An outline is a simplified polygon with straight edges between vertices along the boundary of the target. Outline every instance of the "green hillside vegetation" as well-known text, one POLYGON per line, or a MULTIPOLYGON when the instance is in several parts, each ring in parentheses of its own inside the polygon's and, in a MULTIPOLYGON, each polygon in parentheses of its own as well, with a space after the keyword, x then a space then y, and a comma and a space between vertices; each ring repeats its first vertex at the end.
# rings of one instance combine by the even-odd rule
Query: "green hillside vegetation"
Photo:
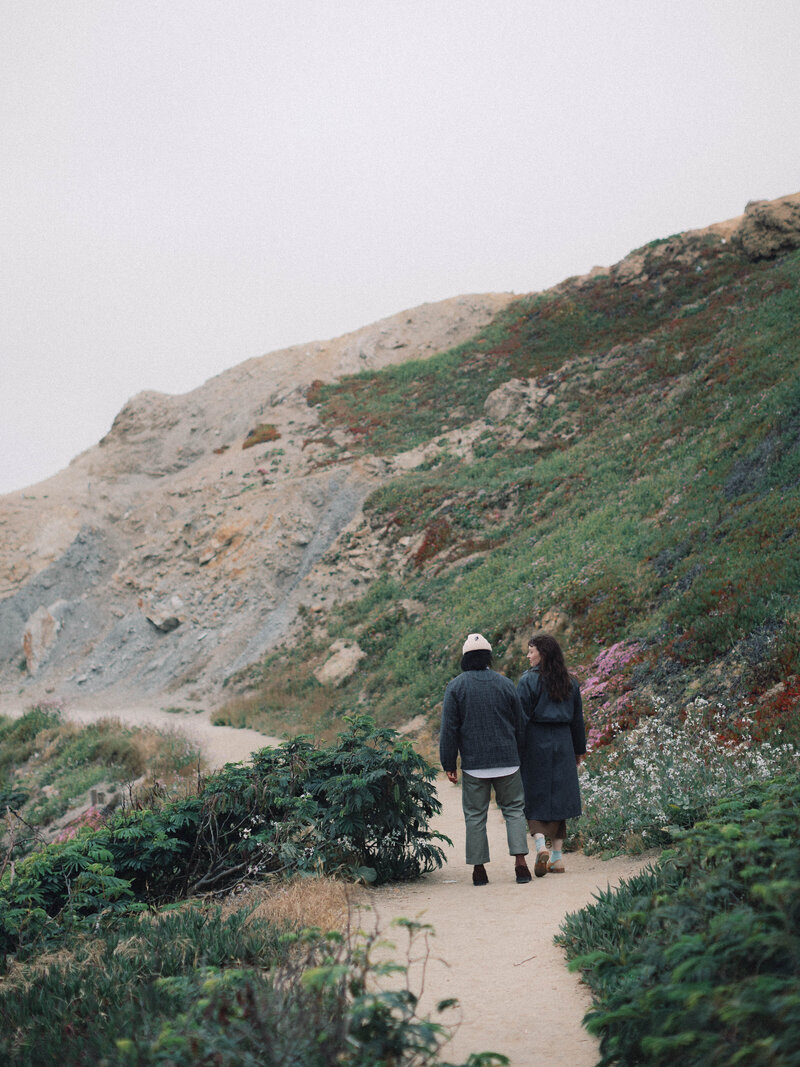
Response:
MULTIPOLYGON (((601 1038, 603 1063, 793 1063, 799 1039, 796 847, 800 674, 800 329, 800 253, 749 264, 717 236, 701 234, 655 242, 640 251, 641 275, 631 280, 616 272, 515 302, 473 341, 430 359, 313 387, 308 398, 331 428, 349 430, 355 452, 391 456, 436 441, 413 470, 387 483, 365 503, 365 520, 386 563, 362 597, 305 617, 299 638, 231 681, 232 700, 216 719, 288 734, 285 744, 205 776, 192 749, 111 723, 75 728, 47 705, 0 724, 0 788, 7 821, 0 861, 0 1061, 11 1064, 258 1064, 444 1066, 448 1001, 434 1020, 419 1017, 401 966, 374 951, 377 936, 264 917, 247 901, 254 884, 269 893, 288 879, 410 880, 442 864, 434 767, 424 757, 434 746, 443 686, 456 673, 464 634, 480 629, 494 645, 497 667, 516 679, 526 665, 522 649, 532 629, 555 617, 584 694, 590 750, 581 778, 586 814, 572 825, 574 845, 601 852, 668 847, 657 866, 564 922, 562 943, 593 989, 595 1005, 586 1023, 601 1038), (539 401, 474 429, 489 394, 515 378, 535 383, 539 401), (338 688, 321 686, 313 675, 336 639, 356 640, 367 656, 338 688), (101 783, 121 799, 89 819, 69 820, 69 806, 101 783), (413 745, 393 728, 422 714, 427 725, 413 745), (149 770, 143 792, 123 788, 149 770)), ((401 920, 414 959, 428 928, 401 920)), ((505 1062, 500 1055, 471 1056, 466 1067, 505 1062)))
POLYGON ((533 379, 556 397, 518 429, 489 424, 468 462, 447 451, 382 487, 365 504, 376 542, 387 545, 412 537, 417 548, 405 569, 386 569, 364 596, 327 613, 327 637, 355 639, 367 654, 354 677, 332 692, 311 676, 330 644, 308 622, 306 636, 234 682, 249 693, 222 711, 221 720, 278 729, 334 729, 343 714, 357 706, 394 725, 424 712, 435 731, 443 686, 457 669, 462 636, 475 629, 488 635, 500 669, 515 678, 523 669, 522 641, 551 608, 563 613, 571 626, 564 644, 581 680, 593 674, 595 658, 621 644, 638 650, 624 668, 606 677, 601 693, 586 702, 591 725, 613 736, 615 714, 628 726, 658 706, 662 715, 675 715, 698 695, 724 716, 731 732, 745 713, 759 738, 781 728, 796 737, 800 632, 800 557, 795 546, 800 522, 800 253, 757 264, 745 262, 716 236, 655 242, 643 251, 645 281, 621 283, 611 276, 516 301, 473 341, 430 359, 315 387, 309 397, 329 424, 352 430, 365 453, 396 454, 480 417, 487 394, 512 378, 533 379), (407 614, 408 601, 425 605, 419 618, 407 614))
POLYGON ((674 848, 664 852, 655 867, 622 884, 618 891, 601 893, 594 904, 566 918, 558 939, 593 990, 595 1005, 585 1019, 589 1030, 601 1038, 601 1064, 694 1065, 751 1064, 796 1065, 800 1043, 800 860, 795 842, 800 798, 800 777, 794 772, 770 783, 751 786, 715 809, 709 819, 676 836, 674 848))

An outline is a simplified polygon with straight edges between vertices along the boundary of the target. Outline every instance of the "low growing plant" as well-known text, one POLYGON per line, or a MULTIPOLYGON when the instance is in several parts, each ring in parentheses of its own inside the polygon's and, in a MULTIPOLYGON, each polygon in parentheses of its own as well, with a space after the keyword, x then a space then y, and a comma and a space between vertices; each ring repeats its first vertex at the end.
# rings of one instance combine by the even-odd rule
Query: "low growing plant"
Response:
POLYGON ((675 848, 663 854, 656 867, 598 896, 595 904, 567 917, 557 938, 592 989, 596 1003, 585 1019, 587 1029, 601 1038, 601 1066, 646 1064, 653 1067, 759 1064, 786 1067, 797 1063, 800 1033, 800 859, 795 840, 800 797, 800 776, 796 767, 769 782, 751 782, 713 809, 706 820, 675 834, 675 848))
POLYGON ((752 782, 763 781, 797 764, 798 752, 794 745, 767 741, 754 745, 748 734, 740 734, 737 741, 730 741, 706 727, 703 702, 699 701, 682 722, 667 722, 663 706, 653 709, 656 713, 631 730, 619 734, 615 743, 589 755, 580 779, 584 814, 575 825, 586 851, 639 852, 651 847, 668 845, 677 829, 690 827, 724 797, 735 793, 752 782))
MULTIPOLYGON (((69 936, 63 929, 57 952, 44 957, 31 950, 21 953, 0 989, 0 1007, 4 1022, 0 1035, 0 1059, 11 1067, 34 1067, 54 1063, 77 1067, 90 1063, 215 1067, 221 1063, 247 1067, 372 1067, 381 1063, 412 1067, 437 1064, 452 1027, 417 1015, 417 997, 408 984, 407 966, 374 951, 383 944, 376 928, 366 934, 348 927, 344 934, 269 923, 246 907, 223 914, 221 908, 195 902, 177 909, 104 921, 69 936)), ((409 957, 414 943, 427 938, 428 927, 400 919, 409 934, 409 957)), ((508 1062, 504 1057, 486 1054, 469 1058, 469 1067, 487 1067, 508 1062)), ((456 1002, 442 1002, 436 1015, 444 1020, 456 1002)))

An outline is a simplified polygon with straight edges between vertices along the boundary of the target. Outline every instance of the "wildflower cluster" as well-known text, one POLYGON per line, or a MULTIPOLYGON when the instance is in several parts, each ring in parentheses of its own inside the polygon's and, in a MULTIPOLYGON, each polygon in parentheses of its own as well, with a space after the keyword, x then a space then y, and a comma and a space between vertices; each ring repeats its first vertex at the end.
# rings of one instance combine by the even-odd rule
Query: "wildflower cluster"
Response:
POLYGON ((74 820, 55 835, 52 839, 55 842, 62 842, 70 840, 77 836, 80 829, 84 827, 89 827, 96 830, 104 821, 105 817, 102 809, 95 805, 88 808, 84 811, 74 820))
POLYGON ((765 741, 755 745, 743 724, 741 737, 734 741, 707 729, 702 700, 689 707, 683 723, 671 724, 656 715, 643 719, 637 726, 618 737, 615 745, 595 754, 584 766, 581 782, 584 813, 579 826, 586 852, 609 850, 635 852, 668 843, 676 829, 693 826, 718 800, 735 793, 750 782, 763 781, 797 764, 798 750, 791 744, 765 741))
POLYGON ((629 690, 630 684, 627 669, 640 659, 641 645, 637 642, 624 642, 620 641, 601 651, 588 669, 588 676, 580 688, 587 712, 587 750, 591 752, 610 742, 618 732, 636 724, 639 714, 629 690))

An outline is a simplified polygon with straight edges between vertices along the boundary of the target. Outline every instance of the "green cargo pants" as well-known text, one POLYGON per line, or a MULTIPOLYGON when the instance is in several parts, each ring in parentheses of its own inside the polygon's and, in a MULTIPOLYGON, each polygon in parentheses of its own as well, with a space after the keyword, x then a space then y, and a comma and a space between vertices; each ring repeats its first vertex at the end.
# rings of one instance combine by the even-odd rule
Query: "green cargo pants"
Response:
POLYGON ((488 863, 490 858, 486 826, 492 787, 494 787, 495 797, 505 820, 509 852, 512 856, 528 854, 527 821, 524 812, 524 794, 520 773, 518 769, 513 774, 496 778, 479 778, 471 776, 468 772, 462 770, 462 804, 466 827, 466 864, 473 865, 488 863))

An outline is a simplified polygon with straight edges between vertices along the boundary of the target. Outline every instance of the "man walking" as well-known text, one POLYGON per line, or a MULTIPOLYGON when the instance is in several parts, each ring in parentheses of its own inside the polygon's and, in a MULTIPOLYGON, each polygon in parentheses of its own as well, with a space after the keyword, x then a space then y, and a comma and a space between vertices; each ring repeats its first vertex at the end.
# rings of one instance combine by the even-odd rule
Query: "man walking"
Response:
POLYGON ((515 878, 520 884, 532 881, 525 857, 528 853, 527 822, 524 812, 524 795, 519 768, 523 748, 526 722, 515 687, 510 680, 491 669, 492 645, 479 633, 468 635, 462 649, 461 673, 447 685, 444 696, 440 737, 440 761, 451 783, 458 782, 457 759, 460 753, 463 776, 462 800, 466 829, 466 863, 473 865, 473 885, 486 885, 488 881, 485 865, 490 859, 486 825, 492 787, 505 820, 509 852, 515 859, 515 878))

